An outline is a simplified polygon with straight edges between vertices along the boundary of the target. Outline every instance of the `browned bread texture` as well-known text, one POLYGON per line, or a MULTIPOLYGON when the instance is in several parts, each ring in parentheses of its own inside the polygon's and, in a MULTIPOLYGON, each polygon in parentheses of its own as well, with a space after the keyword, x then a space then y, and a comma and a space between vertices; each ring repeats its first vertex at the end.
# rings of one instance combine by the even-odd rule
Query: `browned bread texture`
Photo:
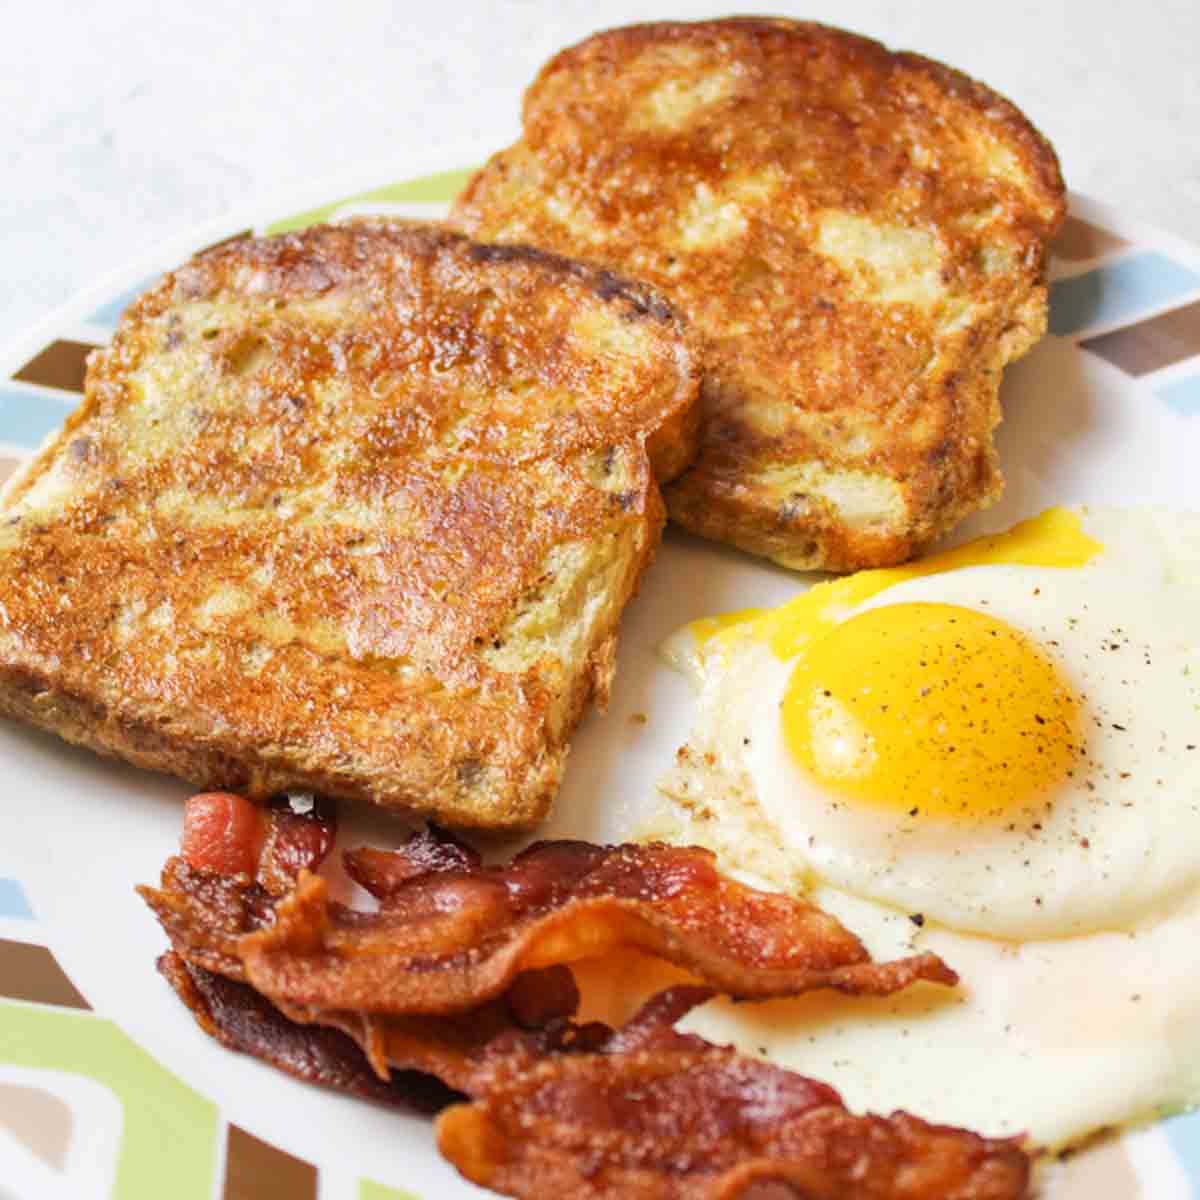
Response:
POLYGON ((521 141, 493 157, 463 191, 451 219, 476 237, 528 242, 602 263, 651 283, 678 305, 705 338, 701 452, 694 466, 666 491, 670 516, 690 530, 794 567, 842 570, 901 561, 997 496, 1002 484, 992 439, 1002 367, 1034 345, 1045 329, 1044 249, 1066 212, 1063 186, 1053 149, 1010 102, 948 67, 837 29, 782 19, 737 18, 705 22, 645 24, 599 34, 549 60, 525 95, 521 141))
POLYGON ((218 246, 169 275, 127 311, 111 345, 90 358, 84 403, 6 495, 0 511, 0 711, 97 750, 210 787, 260 794, 306 789, 432 816, 449 825, 498 830, 530 826, 545 816, 560 781, 569 737, 589 700, 606 697, 617 622, 656 546, 665 518, 657 481, 678 473, 695 450, 698 371, 687 333, 666 303, 645 287, 536 249, 480 245, 437 226, 361 222, 218 246))

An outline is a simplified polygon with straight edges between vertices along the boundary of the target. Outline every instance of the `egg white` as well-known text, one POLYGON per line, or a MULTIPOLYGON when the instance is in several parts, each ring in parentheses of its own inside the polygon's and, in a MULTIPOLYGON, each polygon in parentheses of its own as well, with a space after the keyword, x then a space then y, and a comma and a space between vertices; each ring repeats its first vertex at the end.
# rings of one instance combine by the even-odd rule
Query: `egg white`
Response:
POLYGON ((1093 1131, 1200 1100, 1200 1040, 1191 1033, 1200 1014, 1200 749, 1200 515, 1086 513, 1084 526, 1105 548, 1083 568, 981 566, 910 580, 880 593, 861 608, 923 600, 980 608, 1033 638, 1083 698, 1089 723, 1087 768, 1059 792, 1040 831, 1010 832, 951 822, 905 822, 823 797, 790 757, 780 732, 779 704, 792 667, 760 643, 734 635, 721 639, 721 653, 700 654, 692 633, 683 630, 665 649, 676 662, 690 660, 700 688, 694 732, 662 789, 674 802, 656 830, 712 846, 727 869, 790 890, 804 890, 861 936, 876 957, 933 949, 961 974, 962 985, 950 991, 923 985, 882 1001, 818 995, 757 1006, 712 1002, 687 1019, 687 1028, 833 1083, 852 1107, 884 1111, 897 1108, 997 1135, 1024 1131, 1042 1145, 1061 1146, 1093 1131))
POLYGON ((812 899, 856 932, 876 957, 887 958, 919 949, 935 951, 961 975, 955 990, 920 985, 890 998, 851 998, 825 993, 760 1004, 710 1003, 687 1017, 680 1027, 834 1085, 852 1110, 887 1113, 899 1108, 931 1121, 959 1125, 993 1137, 1025 1133, 1038 1145, 1057 1149, 1097 1130, 1167 1113, 1200 1100, 1200 904, 1194 896, 1172 914, 1128 930, 1066 939, 1022 942, 980 938, 930 926, 918 930, 905 915, 830 889, 817 889, 812 899))

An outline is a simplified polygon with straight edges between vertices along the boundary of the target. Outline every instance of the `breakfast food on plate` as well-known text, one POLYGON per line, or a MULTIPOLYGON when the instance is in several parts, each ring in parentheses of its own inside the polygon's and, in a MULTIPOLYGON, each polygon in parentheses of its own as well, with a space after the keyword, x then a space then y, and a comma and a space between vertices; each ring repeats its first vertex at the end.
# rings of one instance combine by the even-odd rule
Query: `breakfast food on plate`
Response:
POLYGON ((639 25, 598 34, 550 59, 525 95, 522 139, 490 160, 459 197, 451 219, 476 237, 535 244, 602 263, 652 283, 682 309, 704 337, 703 429, 700 457, 665 493, 671 518, 693 531, 797 568, 846 569, 901 561, 995 498, 1002 486, 992 439, 1001 369, 1036 343, 1046 324, 1045 247, 1065 215, 1064 189, 1053 149, 1010 102, 946 66, 836 29, 781 19, 739 19, 639 25))
POLYGON ((489 832, 525 829, 546 816, 584 708, 607 697, 617 623, 656 547, 667 512, 687 528, 796 568, 848 569, 901 562, 996 496, 1000 373, 1045 331, 1044 249, 1065 214, 1054 151, 1010 103, 946 67, 837 30, 784 19, 642 25, 598 35, 552 59, 527 93, 523 139, 488 162, 457 202, 451 228, 372 220, 214 246, 145 294, 90 364, 84 405, 4 495, 0 528, 0 710, 81 744, 215 788, 310 797, 262 808, 229 791, 189 801, 182 850, 142 893, 171 941, 159 970, 209 1036, 304 1080, 385 1104, 438 1110, 437 1146, 466 1179, 516 1197, 1016 1200, 1031 1184, 1025 1134, 1053 1149, 1169 1105, 1200 1101, 1200 1057, 1194 1049, 1200 870, 1194 837, 1200 661, 1195 632, 1200 518, 1060 511, 926 560, 821 584, 780 608, 692 623, 667 648, 701 690, 695 730, 669 779, 658 830, 689 845, 539 842, 497 865, 433 825, 394 850, 359 848, 341 860, 374 907, 351 908, 321 869, 336 840, 330 795, 489 832))
POLYGON ((932 949, 954 966, 964 983, 953 999, 925 992, 835 1008, 818 997, 754 1007, 706 1006, 688 1028, 765 1053, 773 1061, 828 1081, 855 1107, 904 1110, 997 1135, 1021 1130, 1048 1147, 1200 1099, 1200 1054, 1189 1032, 1200 1017, 1200 828, 1195 801, 1200 792, 1200 584, 1200 515, 1056 509, 1009 530, 903 567, 866 572, 814 587, 778 609, 695 623, 668 640, 666 653, 700 673, 698 708, 689 742, 663 786, 672 800, 651 831, 712 846, 720 863, 800 894, 845 921, 879 957, 932 949))
POLYGON ((423 1067, 438 1077, 407 1070, 380 1080, 352 1039, 334 1028, 291 1021, 250 988, 190 965, 170 953, 160 965, 201 1026, 224 1045, 258 1057, 306 1081, 385 1104, 434 1109, 458 1099, 438 1078, 470 1094, 474 1103, 445 1107, 435 1126, 440 1150, 469 1180, 506 1194, 536 1200, 552 1196, 620 1195, 631 1200, 734 1200, 774 1182, 780 1195, 852 1200, 1016 1200, 1027 1196, 1031 1161, 1017 1140, 988 1138, 896 1113, 886 1118, 848 1113, 834 1089, 671 1028, 690 1007, 711 997, 709 989, 679 986, 654 997, 635 1018, 619 1030, 557 1018, 530 1027, 510 1016, 503 1026, 491 1012, 428 1024, 421 1043, 423 1067))
MULTIPOLYGON (((201 966, 248 983, 284 1009, 438 1015, 461 1012, 503 995, 522 972, 596 956, 616 947, 633 947, 687 968, 705 982, 742 998, 791 995, 826 987, 854 994, 888 995, 919 979, 953 985, 955 974, 933 955, 915 955, 890 963, 873 963, 854 935, 805 900, 751 889, 715 872, 708 851, 664 846, 596 846, 578 842, 537 842, 503 866, 485 866, 470 848, 433 831, 415 834, 399 851, 357 850, 343 855, 346 872, 380 902, 374 914, 356 911, 331 898, 326 880, 311 871, 281 887, 273 882, 273 836, 253 872, 211 869, 212 858, 184 854, 167 861, 159 888, 140 888, 181 956, 201 966)), ((313 868, 329 847, 310 847, 302 866, 313 868)), ((224 800, 231 814, 249 802, 229 795, 224 800)), ((194 800, 187 813, 189 824, 198 818, 194 800)), ((251 835, 232 835, 252 847, 251 835)))
POLYGON ((569 737, 589 701, 606 699, 617 622, 656 546, 664 516, 658 484, 679 472, 695 448, 697 370, 687 334, 666 303, 646 287, 538 250, 481 245, 438 227, 366 220, 271 238, 236 240, 201 254, 144 295, 125 315, 111 345, 90 359, 85 402, 4 497, 0 527, 0 710, 89 747, 211 787, 237 787, 258 795, 302 789, 433 815, 451 825, 495 829, 529 826, 545 816, 561 777, 569 737))
POLYGON ((417 1071, 398 1071, 383 1077, 372 1067, 358 1041, 338 1028, 293 1022, 247 985, 188 964, 172 951, 159 958, 159 970, 192 1013, 203 1030, 228 1049, 252 1055, 299 1079, 367 1100, 406 1109, 437 1111, 459 1095, 432 1075, 417 1071))
POLYGON ((354 916, 327 904, 311 915, 307 952, 263 977, 254 966, 256 940, 294 917, 333 838, 327 811, 294 814, 283 804, 261 813, 235 795, 195 797, 187 806, 182 853, 164 868, 162 890, 142 889, 173 941, 159 967, 204 1030, 224 1045, 263 1059, 300 1078, 385 1103, 437 1103, 437 1081, 471 1100, 444 1110, 437 1123, 438 1146, 468 1179, 516 1197, 612 1195, 641 1199, 740 1197, 773 1181, 788 1195, 887 1200, 1012 1200, 1027 1195, 1030 1161, 1018 1140, 985 1138, 897 1113, 887 1118, 852 1115, 831 1088, 672 1029, 684 1012, 714 995, 711 987, 683 986, 661 992, 619 1029, 574 1019, 581 999, 565 962, 602 952, 616 940, 644 946, 637 924, 662 910, 652 948, 707 979, 747 979, 740 992, 791 994, 823 983, 876 993, 898 989, 918 978, 952 983, 954 976, 929 955, 904 963, 850 966, 842 975, 780 969, 779 961, 862 959, 847 934, 804 902, 757 892, 716 875, 703 851, 543 842, 502 866, 484 867, 471 849, 431 829, 396 851, 353 851, 345 857, 349 873, 376 893, 381 910, 354 916), (389 984, 367 1009, 351 979, 312 997, 301 980, 337 958, 361 952, 348 935, 354 924, 371 929, 389 984), (497 942, 522 945, 522 958, 497 986, 491 967, 497 942), (422 977, 461 974, 464 967, 479 978, 447 1003, 446 987, 422 977), (527 936, 530 910, 554 933, 533 943, 527 936), (613 913, 624 910, 628 921, 617 931, 613 913), (388 953, 388 937, 408 953, 388 953))
POLYGON ((929 1124, 899 1112, 886 1118, 848 1113, 834 1089, 672 1028, 689 1007, 709 997, 703 988, 671 988, 650 1001, 631 1022, 581 1053, 558 1054, 547 1060, 522 1044, 513 1054, 493 1059, 473 1103, 451 1107, 441 1114, 436 1125, 439 1149, 471 1181, 524 1200, 570 1195, 575 1200, 614 1196, 635 1200, 731 1200, 773 1197, 783 1200, 1015 1200, 1028 1195, 1030 1162, 1015 1140, 985 1139, 963 1130, 929 1124))

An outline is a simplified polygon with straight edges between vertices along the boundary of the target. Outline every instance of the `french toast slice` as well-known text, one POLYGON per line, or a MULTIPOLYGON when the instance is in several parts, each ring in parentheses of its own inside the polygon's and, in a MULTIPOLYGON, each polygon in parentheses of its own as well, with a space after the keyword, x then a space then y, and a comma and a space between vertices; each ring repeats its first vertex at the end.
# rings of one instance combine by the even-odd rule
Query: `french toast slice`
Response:
POLYGON ((657 544, 665 517, 658 484, 683 468, 696 447, 698 368, 689 335, 666 303, 646 287, 536 249, 481 245, 437 226, 366 221, 217 246, 169 275, 127 311, 111 344, 90 358, 83 404, 7 493, 0 509, 0 711, 94 749, 201 785, 262 795, 299 789, 401 809, 454 826, 500 831, 531 826, 545 816, 560 781, 569 737, 589 701, 606 699, 617 622, 657 544))
POLYGON ((853 569, 902 561, 998 495, 1002 483, 992 439, 1001 369, 1036 343, 1046 325, 1045 248, 1065 214, 1064 188, 1053 149, 1012 104, 951 68, 840 30, 782 19, 735 18, 701 22, 644 24, 600 33, 550 59, 524 96, 522 139, 490 160, 459 197, 450 219, 475 237, 531 243, 596 261, 649 282, 680 307, 704 339, 701 451, 694 465, 665 492, 671 518, 689 529, 795 568, 853 569))

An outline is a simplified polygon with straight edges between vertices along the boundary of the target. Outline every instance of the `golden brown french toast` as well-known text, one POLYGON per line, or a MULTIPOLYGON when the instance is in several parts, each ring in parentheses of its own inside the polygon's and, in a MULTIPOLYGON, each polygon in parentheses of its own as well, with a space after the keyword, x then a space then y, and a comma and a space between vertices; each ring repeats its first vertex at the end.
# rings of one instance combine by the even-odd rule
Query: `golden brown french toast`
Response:
POLYGON ((1064 216, 1064 189, 1053 149, 1013 105, 978 83, 938 63, 836 29, 781 19, 736 18, 709 22, 646 24, 601 33, 549 60, 525 95, 521 141, 493 157, 461 195, 451 219, 475 237, 531 243, 596 261, 651 283, 678 305, 704 337, 701 452, 694 466, 665 492, 671 517, 693 531, 797 568, 844 570, 901 561, 997 496, 1002 484, 992 440, 1001 368, 1035 344, 1045 328, 1044 247, 1064 216))
POLYGON ((529 826, 545 816, 560 780, 569 737, 589 700, 606 697, 617 622, 656 546, 665 517, 657 483, 679 473, 696 447, 698 372, 688 334, 666 303, 646 287, 536 249, 481 245, 436 226, 371 221, 229 243, 197 256, 142 297, 125 315, 111 345, 90 358, 84 403, 6 495, 0 513, 0 711, 97 750, 213 788, 315 791, 433 816, 449 825, 497 830, 529 826))

